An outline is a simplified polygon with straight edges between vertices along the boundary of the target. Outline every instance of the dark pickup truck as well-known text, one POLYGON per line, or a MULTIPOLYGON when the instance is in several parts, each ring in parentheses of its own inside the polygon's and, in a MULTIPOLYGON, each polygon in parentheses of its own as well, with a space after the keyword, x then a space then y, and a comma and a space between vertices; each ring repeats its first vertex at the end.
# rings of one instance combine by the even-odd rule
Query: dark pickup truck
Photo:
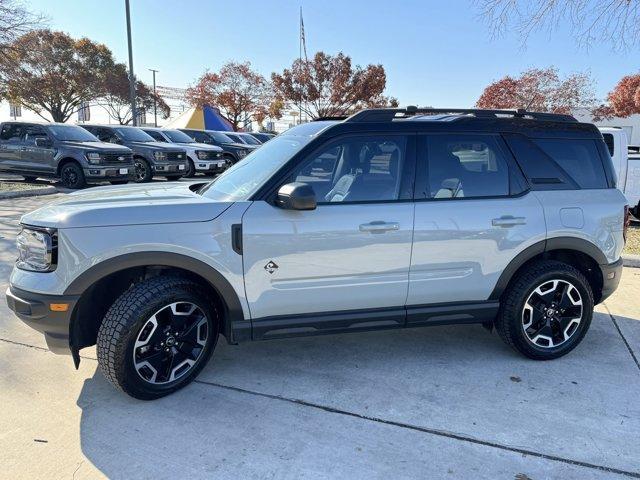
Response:
POLYGON ((65 187, 76 189, 81 188, 91 181, 109 181, 114 184, 126 183, 134 178, 134 169, 132 151, 127 147, 102 143, 95 136, 78 126, 55 123, 44 124, 20 122, 5 122, 0 125, 0 171, 21 175, 28 181, 32 181, 39 177, 60 178, 65 187))
POLYGON ((187 171, 187 155, 185 149, 170 144, 158 142, 138 127, 115 125, 91 125, 83 124, 82 127, 92 133, 102 141, 126 146, 132 150, 135 169, 135 181, 138 183, 150 181, 154 176, 162 176, 170 180, 176 180, 182 177, 187 171))

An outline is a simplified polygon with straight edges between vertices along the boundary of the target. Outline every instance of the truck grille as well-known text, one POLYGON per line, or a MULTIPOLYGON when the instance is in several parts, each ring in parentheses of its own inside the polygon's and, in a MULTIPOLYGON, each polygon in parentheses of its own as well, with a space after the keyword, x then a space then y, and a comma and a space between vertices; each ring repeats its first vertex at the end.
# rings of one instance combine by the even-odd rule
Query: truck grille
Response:
POLYGON ((167 154, 167 158, 169 161, 173 161, 184 162, 186 158, 186 152, 182 151, 183 152, 168 152, 167 154))
POLYGON ((103 163, 107 165, 111 165, 132 164, 133 162, 132 153, 103 153, 102 155, 103 163))

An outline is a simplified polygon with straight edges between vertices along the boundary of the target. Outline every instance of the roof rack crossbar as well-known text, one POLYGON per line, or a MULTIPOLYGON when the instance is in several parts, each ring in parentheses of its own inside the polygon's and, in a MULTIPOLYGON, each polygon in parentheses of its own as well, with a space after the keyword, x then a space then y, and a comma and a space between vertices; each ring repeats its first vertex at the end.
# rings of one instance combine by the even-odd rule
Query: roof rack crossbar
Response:
POLYGON ((421 114, 431 115, 440 114, 458 114, 473 115, 480 118, 496 118, 500 116, 510 116, 516 118, 529 118, 544 121, 571 122, 577 121, 572 115, 525 111, 524 109, 512 110, 479 109, 443 108, 420 108, 413 106, 409 106, 405 108, 391 108, 369 109, 363 110, 350 116, 346 121, 349 122, 385 122, 397 119, 409 118, 421 114))

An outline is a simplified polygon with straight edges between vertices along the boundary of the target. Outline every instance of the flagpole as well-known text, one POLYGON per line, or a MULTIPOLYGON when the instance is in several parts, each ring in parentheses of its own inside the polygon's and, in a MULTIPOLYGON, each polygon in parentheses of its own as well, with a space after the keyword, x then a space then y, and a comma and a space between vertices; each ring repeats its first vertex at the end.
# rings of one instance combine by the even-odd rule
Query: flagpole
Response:
MULTIPOLYGON (((299 30, 299 57, 300 67, 302 67, 302 28, 302 6, 300 6, 299 30)), ((302 82, 300 79, 299 85, 300 93, 299 116, 299 124, 303 123, 302 122, 302 82)))

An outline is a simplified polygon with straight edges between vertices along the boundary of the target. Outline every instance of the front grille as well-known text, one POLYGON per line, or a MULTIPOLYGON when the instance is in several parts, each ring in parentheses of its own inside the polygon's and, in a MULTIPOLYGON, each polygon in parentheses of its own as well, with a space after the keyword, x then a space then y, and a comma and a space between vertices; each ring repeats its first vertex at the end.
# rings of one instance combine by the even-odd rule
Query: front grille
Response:
POLYGON ((186 152, 182 151, 183 152, 168 152, 167 155, 167 159, 170 161, 174 161, 183 162, 186 158, 186 152))
POLYGON ((110 165, 133 164, 133 158, 131 153, 102 153, 102 160, 103 164, 110 165))

